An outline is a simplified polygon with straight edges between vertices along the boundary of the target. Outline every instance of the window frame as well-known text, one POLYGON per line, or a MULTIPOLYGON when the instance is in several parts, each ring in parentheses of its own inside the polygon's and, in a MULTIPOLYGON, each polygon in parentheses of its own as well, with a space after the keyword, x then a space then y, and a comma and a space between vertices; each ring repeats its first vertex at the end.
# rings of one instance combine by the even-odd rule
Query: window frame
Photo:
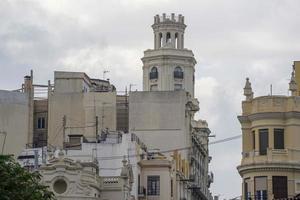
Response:
POLYGON ((46 127, 46 122, 45 117, 38 117, 37 120, 37 129, 45 129, 46 127))
POLYGON ((180 66, 176 66, 174 69, 173 75, 174 79, 184 79, 184 72, 182 67, 180 66))
POLYGON ((158 67, 157 66, 153 66, 150 70, 149 74, 149 78, 150 80, 157 79, 158 79, 158 75, 159 77, 158 72, 158 67))
POLYGON ((149 175, 151 176, 147 176, 147 195, 150 196, 159 196, 160 194, 160 176, 158 175, 149 175))
POLYGON ((285 149, 285 138, 284 129, 282 128, 274 128, 273 134, 274 140, 274 149, 285 149))
POLYGON ((259 155, 267 155, 267 151, 269 147, 269 129, 267 128, 262 128, 264 129, 260 129, 258 130, 259 134, 259 155), (266 143, 262 143, 262 138, 265 136, 267 141, 264 142, 266 143), (265 135, 263 135, 264 133, 265 135))

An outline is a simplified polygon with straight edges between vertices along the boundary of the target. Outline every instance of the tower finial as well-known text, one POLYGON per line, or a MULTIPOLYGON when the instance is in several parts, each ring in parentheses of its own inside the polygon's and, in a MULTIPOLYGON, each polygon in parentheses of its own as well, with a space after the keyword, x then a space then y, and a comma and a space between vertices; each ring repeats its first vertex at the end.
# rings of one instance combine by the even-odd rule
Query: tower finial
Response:
POLYGON ((295 73, 294 69, 295 69, 293 66, 293 70, 291 74, 291 79, 289 83, 289 90, 291 91, 291 95, 293 96, 297 96, 297 84, 295 78, 295 73))
POLYGON ((244 89, 244 96, 246 96, 246 100, 249 101, 253 99, 253 93, 252 89, 251 84, 248 77, 247 76, 246 81, 244 89))

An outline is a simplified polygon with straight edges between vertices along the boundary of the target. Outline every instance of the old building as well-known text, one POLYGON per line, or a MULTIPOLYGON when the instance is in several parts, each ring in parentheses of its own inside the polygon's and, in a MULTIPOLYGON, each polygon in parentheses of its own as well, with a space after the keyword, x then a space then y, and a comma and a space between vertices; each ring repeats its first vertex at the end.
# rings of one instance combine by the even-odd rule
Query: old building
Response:
POLYGON ((54 77, 54 84, 53 91, 49 94, 48 121, 48 143, 54 146, 63 146, 63 142, 65 142, 69 134, 75 135, 84 135, 87 140, 94 141, 96 140, 96 136, 100 130, 106 129, 116 131, 116 92, 114 86, 109 84, 109 82, 98 79, 90 79, 85 73, 77 72, 55 72, 54 77))
MULTIPOLYGON (((31 169, 38 169, 46 163, 53 167, 43 167, 46 183, 53 184, 55 174, 61 174, 61 169, 53 170, 56 166, 61 165, 84 171, 86 162, 94 162, 94 159, 98 160, 99 173, 95 173, 101 178, 106 177, 105 181, 92 190, 95 199, 105 197, 104 199, 121 199, 113 193, 122 189, 126 194, 124 198, 157 200, 212 199, 209 189, 213 177, 208 168, 210 159, 208 146, 210 131, 205 120, 194 120, 195 113, 199 111, 199 101, 194 97, 195 71, 196 61, 192 51, 184 48, 184 34, 186 26, 182 15, 177 15, 163 16, 156 15, 152 27, 154 31, 154 49, 146 50, 142 59, 143 65, 143 91, 127 92, 123 95, 117 94, 116 89, 108 80, 104 80, 92 78, 83 72, 76 72, 54 71, 54 84, 40 85, 33 83, 33 73, 29 76, 25 76, 24 83, 18 94, 14 93, 16 100, 22 99, 21 115, 15 118, 22 121, 18 130, 24 130, 21 135, 22 141, 14 152, 10 148, 7 152, 19 153, 23 147, 29 148, 19 155, 19 162, 31 169), (64 149, 66 153, 66 159, 59 160, 55 159, 47 163, 47 153, 58 149, 64 149), (128 164, 121 165, 123 156, 127 156, 128 164), (104 189, 111 192, 104 193, 102 185, 108 185, 104 189), (128 173, 126 181, 122 179, 128 173), (82 163, 76 164, 77 158, 82 163), (129 167, 126 173, 124 166, 129 167)), ((66 191, 57 195, 62 198, 72 198, 79 194, 66 191)), ((12 119, 9 120, 10 127, 4 125, 5 130, 14 130, 12 119)), ((9 134, 8 142, 13 145, 17 138, 9 134)), ((71 171, 66 172, 64 176, 72 175, 71 171)), ((3 114, 2 108, 0 104, 0 118, 3 114)), ((14 107, 20 103, 11 101, 14 107)), ((69 185, 60 181, 58 185, 69 185)))
POLYGON ((244 93, 246 98, 242 103, 242 114, 238 118, 241 124, 243 137, 242 161, 240 166, 238 166, 238 170, 243 180, 243 199, 278 199, 291 198, 300 193, 300 133, 300 111, 299 90, 297 81, 300 77, 300 62, 295 62, 290 83, 291 96, 274 96, 270 95, 266 96, 254 97, 250 81, 247 77, 244 93))
MULTIPOLYGON (((183 165, 186 171, 182 174, 182 169, 178 169, 178 177, 173 179, 171 188, 175 189, 174 192, 175 199, 210 199, 211 195, 208 189, 210 184, 208 184, 208 166, 209 160, 207 144, 210 131, 199 131, 198 125, 192 126, 202 122, 194 120, 194 115, 199 109, 199 102, 194 96, 194 74, 196 61, 192 51, 184 48, 184 33, 186 26, 184 22, 184 16, 172 14, 168 16, 164 13, 162 16, 156 15, 152 26, 154 33, 154 49, 146 50, 142 59, 143 65, 143 92, 131 92, 129 96, 129 132, 135 133, 150 149, 157 149, 160 151, 167 151, 166 155, 169 159, 175 150, 180 150, 180 163, 183 159, 183 165)), ((154 199, 161 199, 158 193, 154 199)))

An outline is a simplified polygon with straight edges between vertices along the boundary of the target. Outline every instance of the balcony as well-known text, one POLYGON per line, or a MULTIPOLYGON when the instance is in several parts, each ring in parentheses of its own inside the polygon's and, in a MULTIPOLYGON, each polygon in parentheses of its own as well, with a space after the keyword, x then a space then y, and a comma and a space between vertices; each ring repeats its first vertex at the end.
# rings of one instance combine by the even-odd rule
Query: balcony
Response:
POLYGON ((177 79, 183 79, 184 77, 184 73, 181 71, 174 71, 174 78, 177 79))
POLYGON ((158 79, 158 72, 150 72, 149 75, 150 80, 154 79, 158 79))
POLYGON ((259 151, 255 151, 253 150, 249 152, 244 152, 242 153, 243 157, 242 161, 242 165, 265 163, 298 163, 299 165, 300 155, 300 149, 274 149, 268 148, 267 150, 267 154, 265 155, 261 155, 260 156, 259 151))

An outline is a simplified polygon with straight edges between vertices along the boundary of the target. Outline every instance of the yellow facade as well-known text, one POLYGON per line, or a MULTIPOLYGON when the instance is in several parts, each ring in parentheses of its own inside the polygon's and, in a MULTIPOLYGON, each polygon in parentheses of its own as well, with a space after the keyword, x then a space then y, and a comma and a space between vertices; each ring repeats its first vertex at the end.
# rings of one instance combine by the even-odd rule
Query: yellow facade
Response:
POLYGON ((249 90, 245 92, 246 100, 242 102, 242 114, 238 118, 241 124, 243 137, 242 142, 242 156, 241 165, 238 166, 238 170, 243 180, 243 190, 242 195, 243 199, 268 199, 291 198, 300 193, 300 99, 296 96, 264 96, 253 98, 251 83, 247 81, 245 89, 249 90))

